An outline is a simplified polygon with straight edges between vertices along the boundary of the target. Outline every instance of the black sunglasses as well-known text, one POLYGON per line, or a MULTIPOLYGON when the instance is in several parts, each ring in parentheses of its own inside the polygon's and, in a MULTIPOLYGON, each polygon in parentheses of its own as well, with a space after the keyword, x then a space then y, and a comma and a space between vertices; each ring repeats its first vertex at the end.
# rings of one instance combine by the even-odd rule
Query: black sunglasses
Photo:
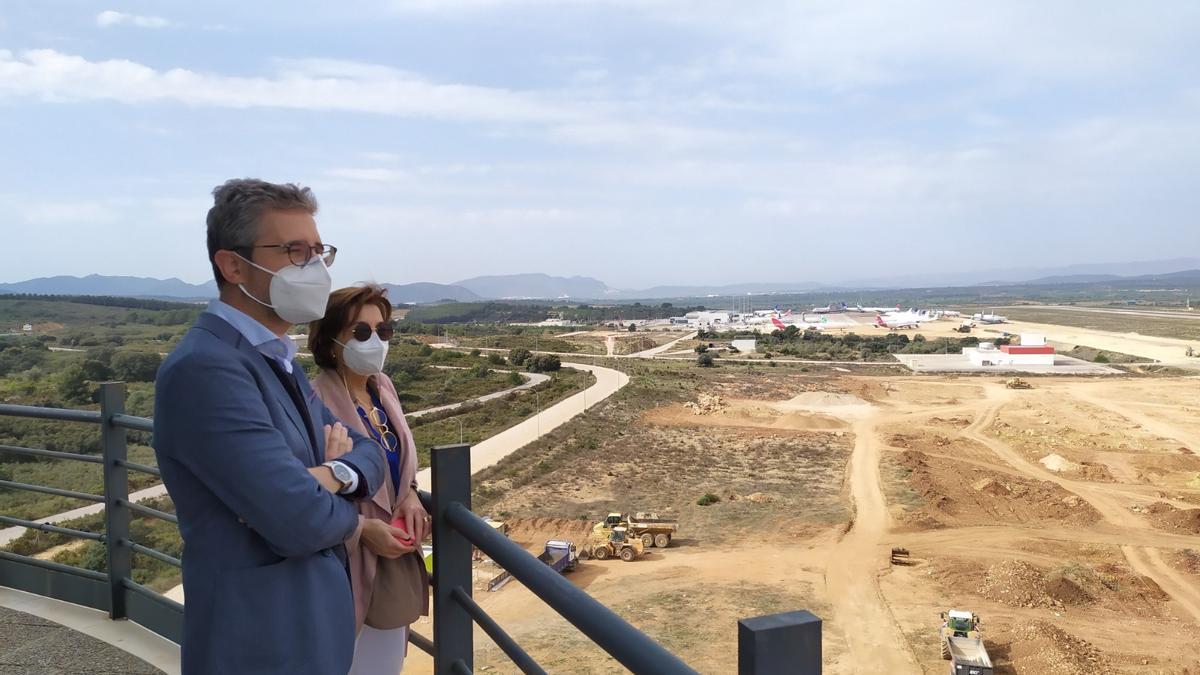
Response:
POLYGON ((364 342, 370 339, 372 332, 376 333, 382 341, 387 342, 394 336, 394 327, 388 323, 381 323, 373 330, 366 322, 360 322, 355 324, 352 330, 352 335, 357 341, 364 342))

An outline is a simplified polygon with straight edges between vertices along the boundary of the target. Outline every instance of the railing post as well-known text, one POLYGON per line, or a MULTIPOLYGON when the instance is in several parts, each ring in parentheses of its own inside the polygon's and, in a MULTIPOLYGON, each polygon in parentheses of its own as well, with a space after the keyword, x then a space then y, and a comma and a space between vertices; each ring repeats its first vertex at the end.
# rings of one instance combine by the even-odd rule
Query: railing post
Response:
POLYGON ((112 416, 124 414, 126 385, 122 382, 108 382, 100 386, 101 429, 103 456, 103 468, 107 570, 110 590, 110 618, 115 619, 126 618, 125 587, 124 583, 132 574, 132 551, 122 543, 130 538, 130 511, 125 505, 129 497, 127 468, 122 464, 127 458, 126 430, 112 424, 112 416))
POLYGON ((797 611, 740 620, 738 624, 738 675, 765 675, 784 672, 796 675, 819 675, 822 671, 821 631, 821 620, 806 610, 797 611))
POLYGON ((470 444, 434 447, 431 452, 432 493, 433 509, 433 576, 434 668, 437 675, 468 672, 473 668, 473 624, 469 613, 451 597, 454 589, 459 588, 470 597, 472 590, 473 578, 471 562, 472 544, 450 525, 446 513, 451 504, 458 503, 470 510, 471 497, 470 444))

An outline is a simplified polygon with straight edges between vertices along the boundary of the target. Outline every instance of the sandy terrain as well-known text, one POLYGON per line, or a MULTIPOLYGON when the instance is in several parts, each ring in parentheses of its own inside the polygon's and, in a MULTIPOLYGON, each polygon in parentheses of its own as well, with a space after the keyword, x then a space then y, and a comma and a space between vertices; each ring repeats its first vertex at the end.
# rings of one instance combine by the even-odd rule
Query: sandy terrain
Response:
MULTIPOLYGON (((935 635, 940 610, 969 609, 982 615, 987 646, 999 673, 1183 673, 1200 671, 1200 504, 1200 386, 1191 378, 1036 378, 1033 390, 1007 390, 1000 378, 813 376, 782 370, 743 378, 727 371, 683 376, 651 391, 626 392, 511 466, 501 463, 481 481, 486 509, 514 520, 513 538, 534 551, 548 538, 583 539, 588 525, 608 510, 668 509, 682 522, 679 540, 633 563, 587 561, 569 578, 707 674, 736 669, 736 619, 804 607, 824 618, 824 655, 827 673, 943 673, 935 635), (911 565, 890 565, 888 552, 895 545, 911 551, 911 565), (722 501, 702 508, 694 500, 709 491, 722 501)), ((495 593, 477 593, 481 603, 552 673, 620 672, 613 663, 519 585, 512 584, 495 593)), ((516 672, 485 635, 478 633, 476 667, 503 673, 516 672)), ((428 672, 427 659, 414 655, 410 672, 428 672)))

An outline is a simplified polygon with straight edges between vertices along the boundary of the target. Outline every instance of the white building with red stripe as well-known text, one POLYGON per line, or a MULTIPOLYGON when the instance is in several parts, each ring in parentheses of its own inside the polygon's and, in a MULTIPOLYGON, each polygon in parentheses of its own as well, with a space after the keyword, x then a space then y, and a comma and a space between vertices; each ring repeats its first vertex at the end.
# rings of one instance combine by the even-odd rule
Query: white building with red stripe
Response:
POLYGON ((989 342, 982 342, 975 348, 963 348, 962 353, 976 366, 1053 366, 1055 362, 1055 348, 1046 344, 1044 335, 1031 333, 1020 335, 1020 344, 997 346, 989 342))

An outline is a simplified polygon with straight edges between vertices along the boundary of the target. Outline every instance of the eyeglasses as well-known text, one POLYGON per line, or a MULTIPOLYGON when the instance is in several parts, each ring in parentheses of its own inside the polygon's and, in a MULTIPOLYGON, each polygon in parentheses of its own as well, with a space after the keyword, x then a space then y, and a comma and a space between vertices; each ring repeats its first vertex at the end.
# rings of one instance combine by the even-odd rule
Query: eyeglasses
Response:
POLYGON ((370 411, 367 411, 360 405, 356 408, 360 416, 377 430, 378 437, 377 439, 386 451, 393 452, 398 448, 398 439, 395 434, 391 432, 386 413, 380 408, 373 406, 370 411))
POLYGON ((319 259, 328 267, 333 264, 338 249, 334 246, 322 244, 311 245, 301 242, 291 242, 282 244, 262 245, 243 247, 239 250, 250 250, 260 248, 273 248, 285 250, 292 265, 302 267, 308 265, 314 257, 319 259))
POLYGON ((395 331, 393 326, 388 323, 380 323, 374 330, 365 322, 360 322, 355 324, 352 330, 352 335, 357 341, 364 342, 370 339, 372 332, 376 333, 382 341, 387 342, 393 337, 395 331))

